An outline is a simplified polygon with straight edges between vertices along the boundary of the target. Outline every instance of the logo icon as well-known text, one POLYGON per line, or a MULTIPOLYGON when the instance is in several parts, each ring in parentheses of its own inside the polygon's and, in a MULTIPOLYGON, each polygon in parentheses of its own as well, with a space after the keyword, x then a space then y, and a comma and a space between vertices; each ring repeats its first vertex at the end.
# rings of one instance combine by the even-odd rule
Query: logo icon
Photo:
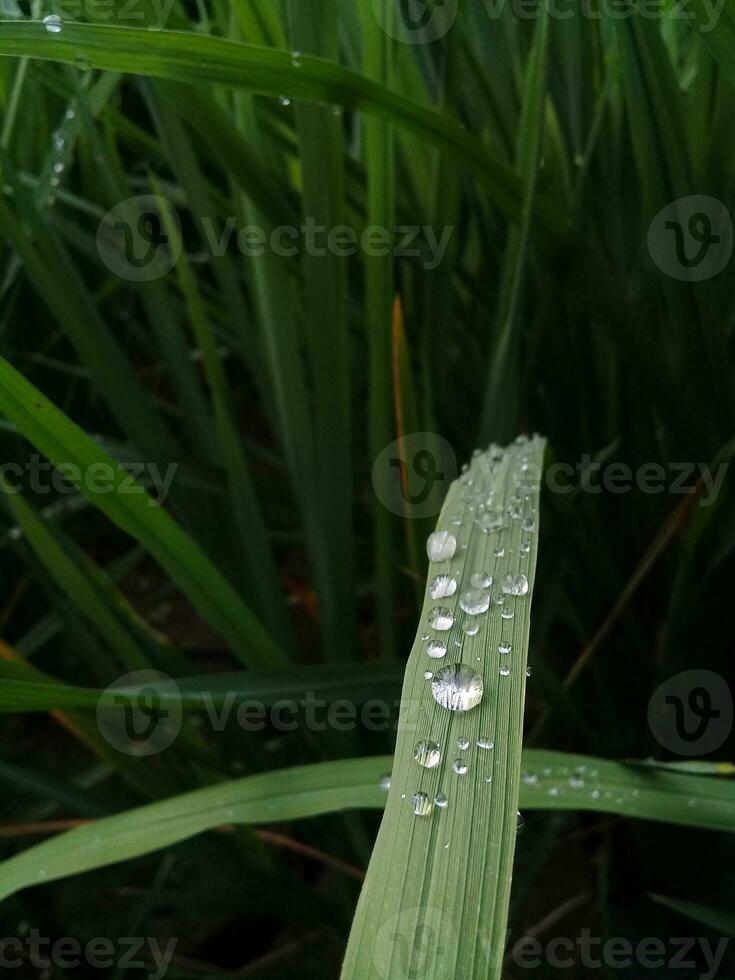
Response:
POLYGON ((457 461, 451 446, 445 439, 434 433, 419 432, 407 435, 393 442, 382 451, 374 463, 372 474, 373 486, 377 497, 388 510, 401 516, 416 519, 434 516, 439 513, 448 488, 457 475, 457 461))
POLYGON ((649 251, 656 265, 670 277, 683 281, 701 281, 714 277, 722 271, 730 259, 733 248, 733 227, 730 215, 722 202, 713 197, 705 195, 693 195, 676 200, 661 210, 651 222, 647 237, 649 251))
POLYGON ((436 41, 448 33, 456 18, 458 10, 458 0, 372 0, 374 15, 384 32, 395 39, 408 44, 424 44, 436 41))
POLYGON ((167 675, 153 670, 144 670, 130 673, 120 678, 107 688, 98 702, 96 714, 99 729, 109 744, 124 754, 137 757, 149 756, 162 752, 173 744, 181 728, 182 710, 178 687, 175 681, 167 675))
POLYGON ((160 278, 168 273, 175 265, 180 255, 180 221, 175 208, 164 198, 154 195, 141 195, 121 202, 109 211, 101 221, 97 231, 97 247, 101 258, 110 271, 121 278, 134 282, 149 282, 160 278), (164 208, 167 221, 174 223, 177 229, 176 240, 173 244, 165 229, 164 208))
POLYGON ((440 980, 453 980, 457 946, 457 933, 450 918, 441 909, 433 907, 417 907, 403 910, 389 918, 380 928, 376 936, 373 963, 377 975, 386 980, 419 980, 429 975, 440 980))
POLYGON ((733 696, 724 678, 715 672, 704 670, 690 670, 675 675, 659 686, 650 699, 648 710, 648 722, 652 732, 662 746, 672 752, 682 756, 704 756, 717 750, 726 740, 732 731, 733 719, 733 696))

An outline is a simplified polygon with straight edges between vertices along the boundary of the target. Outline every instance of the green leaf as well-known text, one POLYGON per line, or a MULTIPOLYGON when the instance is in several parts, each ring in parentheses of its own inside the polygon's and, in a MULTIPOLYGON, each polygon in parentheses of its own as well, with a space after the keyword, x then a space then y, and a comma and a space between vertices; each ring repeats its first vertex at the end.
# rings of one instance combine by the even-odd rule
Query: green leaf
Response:
POLYGON ((468 472, 451 486, 437 525, 441 533, 456 536, 457 550, 448 560, 431 562, 429 577, 449 573, 457 582, 453 595, 435 600, 427 588, 417 635, 406 668, 391 791, 353 924, 342 974, 343 978, 369 977, 378 947, 383 975, 394 975, 401 950, 384 948, 385 937, 394 927, 411 934, 426 908, 440 910, 441 921, 455 924, 450 934, 441 929, 435 934, 442 947, 433 964, 443 976, 500 977, 516 839, 527 654, 538 523, 538 484, 530 476, 541 472, 544 441, 521 439, 506 451, 494 447, 475 457, 468 472), (480 703, 465 710, 448 710, 431 695, 442 670, 456 671, 459 667, 482 678, 484 690, 480 703), (431 611, 443 607, 454 617, 448 631, 434 633, 431 640, 446 643, 446 656, 430 660, 423 634, 432 628, 431 611), (430 768, 417 764, 414 746, 425 739, 437 744, 441 760, 430 768), (476 572, 492 575, 492 589, 471 584, 471 579, 476 572), (462 609, 470 600, 483 610, 474 617, 462 609), (446 809, 434 805, 438 795, 448 798, 446 809), (455 760, 469 767, 465 774, 456 773, 455 760), (470 622, 477 635, 463 632, 470 622), (434 679, 426 681, 426 668, 434 672, 434 679), (462 942, 457 942, 461 922, 462 942))
POLYGON ((286 659, 264 628, 209 559, 162 507, 156 505, 144 489, 133 481, 103 450, 6 361, 0 357, 0 410, 52 463, 76 467, 77 478, 72 480, 86 497, 116 524, 142 544, 163 566, 208 622, 222 633, 238 656, 246 664, 272 666, 284 663, 286 659), (101 471, 107 475, 110 492, 98 492, 87 477, 101 471))

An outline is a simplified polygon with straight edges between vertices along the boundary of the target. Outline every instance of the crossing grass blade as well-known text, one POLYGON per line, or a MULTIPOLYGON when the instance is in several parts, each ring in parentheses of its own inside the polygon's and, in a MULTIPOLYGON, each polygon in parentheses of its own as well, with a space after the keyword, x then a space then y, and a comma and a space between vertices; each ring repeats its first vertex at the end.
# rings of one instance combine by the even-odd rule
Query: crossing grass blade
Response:
POLYGON ((98 445, 50 402, 38 389, 27 381, 5 359, 0 359, 0 411, 53 463, 76 467, 77 481, 81 492, 115 523, 138 541, 158 560, 206 619, 228 640, 234 653, 245 663, 251 665, 274 666, 285 663, 286 658, 264 628, 211 561, 163 508, 155 505, 145 490, 134 482, 98 445), (95 492, 83 476, 100 468, 110 476, 111 492, 95 492))
POLYGON ((538 484, 528 480, 528 473, 540 473, 544 442, 522 439, 504 452, 495 447, 474 458, 471 468, 451 487, 436 527, 457 536, 456 558, 430 566, 429 577, 448 572, 458 581, 454 594, 435 603, 427 587, 419 628, 406 668, 392 781, 386 809, 354 919, 342 974, 344 979, 396 974, 397 969, 417 969, 412 938, 427 918, 434 923, 432 946, 422 963, 430 963, 428 975, 500 977, 515 849, 530 605, 535 570, 538 517, 538 484), (444 664, 462 664, 482 675, 485 690, 480 704, 468 711, 450 711, 436 703, 424 674, 428 667, 437 676, 444 664), (435 634, 447 644, 446 658, 429 660, 423 638, 432 607, 445 606, 454 616, 450 631, 435 634), (459 604, 477 571, 492 575, 493 587, 481 592, 486 598, 485 612, 471 618, 459 604), (421 768, 414 759, 414 744, 427 738, 441 747, 441 761, 433 768, 421 768), (523 575, 523 594, 513 595, 505 579, 523 575), (457 758, 470 767, 463 776, 452 770, 457 758), (437 793, 448 797, 446 809, 433 805, 437 793), (408 942, 410 965, 401 959, 404 942, 408 942), (472 620, 477 635, 465 635, 463 629, 472 620), (502 618, 497 599, 514 618, 502 618), (458 739, 467 739, 469 748, 460 750, 458 739))
MULTIPOLYGON (((29 848, 0 864, 0 901, 24 888, 142 856, 212 829, 235 824, 269 824, 297 820, 329 813, 358 809, 384 809, 387 797, 380 778, 391 770, 392 756, 379 756, 319 763, 249 776, 186 793, 94 821, 29 848)), ((539 750, 524 751, 519 800, 522 810, 550 810, 577 809, 735 833, 735 785, 731 780, 672 772, 652 773, 649 766, 539 750), (549 795, 548 789, 567 784, 569 779, 582 773, 589 786, 549 795), (590 784, 599 792, 593 798, 590 784)), ((443 913, 449 903, 440 894, 433 903, 443 913)), ((363 968, 368 972, 373 962, 371 950, 363 968)), ((482 972, 462 976, 488 976, 482 972)), ((512 822, 515 833, 515 808, 512 822)))

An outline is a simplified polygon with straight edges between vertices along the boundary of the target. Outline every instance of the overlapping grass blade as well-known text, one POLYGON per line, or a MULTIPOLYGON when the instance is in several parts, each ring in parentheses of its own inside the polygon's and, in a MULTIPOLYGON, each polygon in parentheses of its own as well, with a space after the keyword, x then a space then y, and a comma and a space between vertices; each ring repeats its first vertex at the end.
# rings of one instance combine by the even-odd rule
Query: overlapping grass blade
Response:
POLYGON ((83 494, 116 524, 137 540, 158 560, 205 618, 220 631, 243 662, 250 665, 273 666, 285 663, 285 657, 265 629, 235 592, 217 568, 163 508, 155 505, 145 490, 134 482, 103 450, 6 361, 0 359, 0 411, 46 456, 56 465, 63 463, 76 467, 78 485, 83 494), (91 472, 99 472, 100 466, 107 475, 111 492, 95 492, 87 478, 91 472))

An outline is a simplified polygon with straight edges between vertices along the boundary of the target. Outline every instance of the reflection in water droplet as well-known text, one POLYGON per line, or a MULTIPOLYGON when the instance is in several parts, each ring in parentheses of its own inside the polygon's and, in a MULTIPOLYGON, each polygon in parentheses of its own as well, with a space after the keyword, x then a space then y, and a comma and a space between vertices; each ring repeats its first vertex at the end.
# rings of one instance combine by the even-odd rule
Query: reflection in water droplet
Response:
POLYGON ((453 711, 469 711, 481 702, 483 694, 483 680, 481 675, 467 664, 455 664, 446 666, 436 673, 432 683, 432 694, 435 700, 440 706, 453 711))
POLYGON ((42 23, 47 32, 55 34, 61 33, 63 29, 63 20, 58 14, 51 14, 45 17, 44 16, 42 23))
POLYGON ((516 575, 509 574, 505 579, 502 587, 505 594, 516 596, 525 596, 529 590, 529 585, 528 580, 525 574, 520 573, 516 575))
POLYGON ((490 603, 490 598, 489 594, 481 590, 474 589, 465 591, 461 595, 459 601, 460 608, 469 615, 480 615, 484 613, 488 610, 490 603))
POLYGON ((446 631, 450 629, 454 621, 453 613, 446 607, 439 606, 430 610, 428 617, 428 623, 431 628, 440 631, 446 631))
POLYGON ((451 559, 455 555, 457 544, 456 537, 447 531, 438 531, 431 534, 427 540, 427 553, 428 557, 431 562, 438 562, 451 559))
POLYGON ((447 649, 446 643, 442 640, 438 639, 433 639, 427 644, 426 651, 428 656, 433 659, 441 659, 446 655, 447 649))
POLYGON ((437 599, 454 596, 457 588, 457 580, 453 576, 446 574, 441 574, 432 579, 429 589, 430 594, 433 599, 437 599))
POLYGON ((441 759, 441 751, 439 746, 436 742, 429 740, 421 740, 414 745, 413 755, 414 759, 420 766, 430 769, 435 768, 439 763, 441 759))
POLYGON ((418 792, 412 796, 412 805, 413 813, 418 816, 428 816, 432 811, 432 801, 426 793, 418 792))

